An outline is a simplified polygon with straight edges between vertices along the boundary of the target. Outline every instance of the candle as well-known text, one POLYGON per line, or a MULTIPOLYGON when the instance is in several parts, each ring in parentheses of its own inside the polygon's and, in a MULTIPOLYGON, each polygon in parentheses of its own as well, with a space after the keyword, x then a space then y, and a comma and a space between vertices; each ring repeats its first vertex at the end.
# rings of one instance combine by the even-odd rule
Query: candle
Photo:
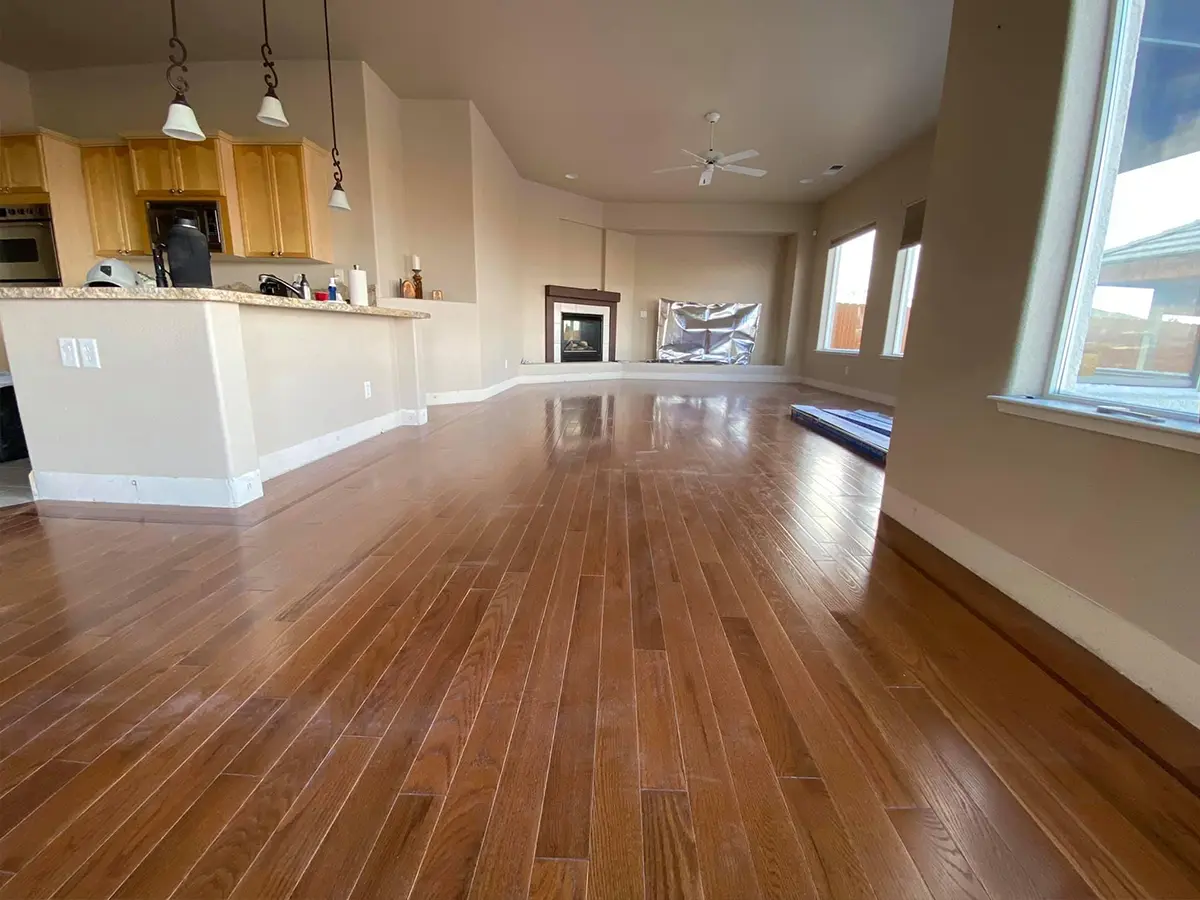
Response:
POLYGON ((415 271, 421 269, 421 265, 419 256, 414 254, 412 257, 412 267, 415 271))

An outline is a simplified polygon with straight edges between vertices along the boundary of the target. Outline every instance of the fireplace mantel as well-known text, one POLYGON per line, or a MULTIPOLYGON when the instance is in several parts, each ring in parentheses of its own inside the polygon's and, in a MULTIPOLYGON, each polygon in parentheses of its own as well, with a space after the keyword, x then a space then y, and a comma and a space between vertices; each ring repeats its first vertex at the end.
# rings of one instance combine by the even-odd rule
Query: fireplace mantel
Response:
POLYGON ((608 321, 608 350, 605 361, 616 362, 616 323, 617 305, 620 300, 620 293, 616 292, 556 285, 545 285, 545 358, 548 363, 556 362, 555 347, 560 338, 556 325, 555 306, 570 305, 577 307, 596 307, 598 313, 603 311, 608 321))

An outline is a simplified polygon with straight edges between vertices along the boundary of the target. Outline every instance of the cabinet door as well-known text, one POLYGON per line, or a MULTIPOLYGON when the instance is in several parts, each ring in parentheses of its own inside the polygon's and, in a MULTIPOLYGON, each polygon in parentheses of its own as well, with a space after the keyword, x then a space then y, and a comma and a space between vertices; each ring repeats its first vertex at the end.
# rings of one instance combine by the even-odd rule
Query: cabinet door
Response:
POLYGON ((2 138, 3 172, 3 184, 11 193, 27 193, 42 192, 46 191, 40 135, 16 135, 2 138))
POLYGON ((221 184, 218 154, 215 138, 200 142, 173 141, 176 156, 177 174, 177 187, 186 193, 203 193, 220 194, 221 184))
POLYGON ((277 229, 277 216, 273 197, 270 160, 271 148, 265 145, 239 144, 234 146, 234 164, 238 195, 240 206, 245 256, 250 257, 266 257, 275 256, 279 248, 277 229))
POLYGON ((304 149, 302 145, 281 145, 271 147, 270 151, 279 225, 279 248, 284 256, 311 259, 312 251, 309 233, 307 196, 304 166, 304 149))
POLYGON ((128 249, 124 211, 117 169, 116 147, 83 147, 80 152, 94 247, 97 256, 106 257, 121 255, 128 249))
POLYGON ((118 194, 118 202, 124 227, 125 241, 125 248, 130 254, 141 255, 150 255, 151 250, 144 202, 137 197, 134 185, 131 153, 128 146, 112 147, 118 194))
POLYGON ((163 193, 174 192, 177 187, 172 140, 168 138, 154 139, 136 139, 128 141, 131 156, 133 184, 137 193, 163 193))

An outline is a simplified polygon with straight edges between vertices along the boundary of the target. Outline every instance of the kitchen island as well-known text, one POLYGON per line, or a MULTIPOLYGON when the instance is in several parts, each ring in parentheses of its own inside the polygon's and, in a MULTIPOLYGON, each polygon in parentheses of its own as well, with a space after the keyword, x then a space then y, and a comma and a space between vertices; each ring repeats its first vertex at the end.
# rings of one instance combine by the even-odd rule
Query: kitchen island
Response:
POLYGON ((393 428, 426 423, 427 411, 420 370, 419 322, 429 314, 410 310, 323 303, 212 289, 0 288, 0 317, 39 499, 236 508, 261 497, 267 480, 393 428))

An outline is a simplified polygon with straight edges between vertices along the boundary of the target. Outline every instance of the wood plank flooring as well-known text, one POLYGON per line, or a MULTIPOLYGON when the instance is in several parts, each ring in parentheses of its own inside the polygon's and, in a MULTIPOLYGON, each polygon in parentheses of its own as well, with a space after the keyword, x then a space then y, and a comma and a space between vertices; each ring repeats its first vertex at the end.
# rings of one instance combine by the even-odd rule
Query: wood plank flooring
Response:
POLYGON ((42 504, 0 516, 0 898, 777 898, 1080 900, 1084 898, 1200 898, 1200 797, 1188 777, 1199 735, 1174 721, 1161 756, 1150 701, 1078 654, 1061 669, 1091 679, 1080 691, 1047 660, 1079 652, 1039 632, 1036 655, 995 624, 1026 621, 989 594, 987 617, 975 613, 876 536, 883 471, 788 421, 789 402, 846 403, 799 387, 622 382, 518 388, 482 405, 431 410, 431 425, 393 432, 271 482, 264 500, 236 512, 42 504), (1120 710, 1102 713, 1108 683, 1120 710))

